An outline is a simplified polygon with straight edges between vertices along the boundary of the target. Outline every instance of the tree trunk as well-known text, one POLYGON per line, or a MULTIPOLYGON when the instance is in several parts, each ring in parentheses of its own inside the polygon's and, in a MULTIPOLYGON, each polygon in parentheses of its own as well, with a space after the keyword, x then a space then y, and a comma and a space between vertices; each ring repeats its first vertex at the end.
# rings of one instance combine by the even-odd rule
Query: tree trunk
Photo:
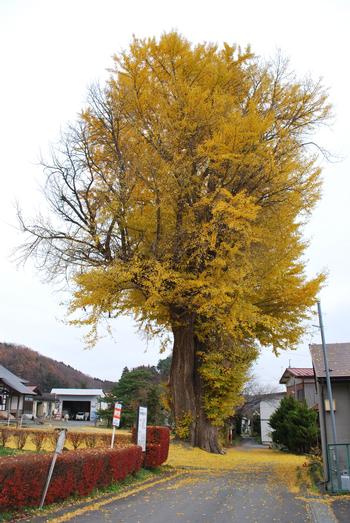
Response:
POLYGON ((196 353, 198 343, 194 334, 193 318, 190 317, 178 324, 173 325, 174 346, 170 374, 170 383, 172 407, 175 421, 179 420, 190 415, 191 419, 189 430, 189 440, 191 445, 213 453, 220 453, 222 452, 218 443, 218 429, 212 425, 206 416, 203 405, 203 381, 199 372, 199 359, 196 353))

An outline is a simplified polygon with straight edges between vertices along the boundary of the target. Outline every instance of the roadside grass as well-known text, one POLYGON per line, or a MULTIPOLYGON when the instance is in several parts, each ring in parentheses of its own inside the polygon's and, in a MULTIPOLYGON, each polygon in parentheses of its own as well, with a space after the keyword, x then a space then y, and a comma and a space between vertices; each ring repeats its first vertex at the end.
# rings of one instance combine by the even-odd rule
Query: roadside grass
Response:
POLYGON ((235 472, 246 473, 269 473, 266 480, 273 483, 284 483, 291 492, 300 492, 301 488, 309 485, 305 468, 306 456, 292 454, 273 449, 258 449, 252 448, 248 449, 237 447, 227 449, 224 455, 211 454, 200 449, 191 447, 185 444, 176 442, 172 442, 169 449, 169 455, 166 465, 179 469, 191 469, 216 471, 218 472, 231 470, 235 472))
POLYGON ((0 446, 0 457, 4 457, 16 455, 19 453, 21 453, 22 452, 16 449, 4 447, 0 446))

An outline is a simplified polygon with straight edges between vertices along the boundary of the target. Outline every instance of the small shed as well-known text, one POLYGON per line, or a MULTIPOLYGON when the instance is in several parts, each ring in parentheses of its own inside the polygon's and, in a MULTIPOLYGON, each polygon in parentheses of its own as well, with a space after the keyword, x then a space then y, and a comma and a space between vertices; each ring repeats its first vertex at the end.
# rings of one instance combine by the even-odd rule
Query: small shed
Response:
POLYGON ((83 420, 87 421, 96 419, 97 411, 100 407, 101 401, 104 397, 104 393, 102 389, 89 389, 67 388, 53 388, 50 395, 54 395, 56 399, 56 410, 55 415, 58 419, 67 416, 72 420, 83 420))

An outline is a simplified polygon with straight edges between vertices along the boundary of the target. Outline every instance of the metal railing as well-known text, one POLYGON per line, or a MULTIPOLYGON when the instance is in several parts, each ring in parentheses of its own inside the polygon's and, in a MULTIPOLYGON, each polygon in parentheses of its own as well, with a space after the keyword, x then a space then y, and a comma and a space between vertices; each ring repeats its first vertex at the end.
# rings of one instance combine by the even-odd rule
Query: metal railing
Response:
POLYGON ((350 443, 345 444, 328 444, 328 463, 330 486, 333 493, 350 493, 350 443))

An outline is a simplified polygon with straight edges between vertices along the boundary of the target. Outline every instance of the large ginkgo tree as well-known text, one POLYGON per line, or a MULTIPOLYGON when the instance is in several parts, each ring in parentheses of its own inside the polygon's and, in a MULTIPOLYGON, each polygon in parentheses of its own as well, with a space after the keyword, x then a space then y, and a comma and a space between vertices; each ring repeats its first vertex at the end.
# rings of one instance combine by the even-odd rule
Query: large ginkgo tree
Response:
POLYGON ((75 124, 70 126, 45 167, 47 177, 45 190, 52 214, 20 221, 28 237, 23 256, 36 256, 40 267, 53 278, 64 273, 74 285, 71 312, 83 311, 79 322, 90 324, 93 342, 101 318, 131 314, 149 334, 172 333, 173 345, 170 385, 171 404, 180 435, 187 436, 192 445, 219 453, 218 429, 237 403, 248 369, 264 346, 276 351, 295 346, 303 331, 303 324, 324 276, 306 279, 302 227, 319 196, 320 171, 316 164, 316 149, 309 135, 330 116, 323 86, 308 79, 299 82, 279 56, 271 63, 262 62, 248 50, 242 52, 237 46, 205 44, 193 45, 174 31, 157 39, 134 40, 126 51, 116 55, 108 83, 90 88, 88 102, 75 124))

